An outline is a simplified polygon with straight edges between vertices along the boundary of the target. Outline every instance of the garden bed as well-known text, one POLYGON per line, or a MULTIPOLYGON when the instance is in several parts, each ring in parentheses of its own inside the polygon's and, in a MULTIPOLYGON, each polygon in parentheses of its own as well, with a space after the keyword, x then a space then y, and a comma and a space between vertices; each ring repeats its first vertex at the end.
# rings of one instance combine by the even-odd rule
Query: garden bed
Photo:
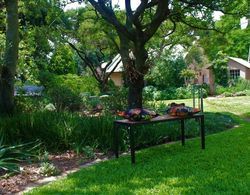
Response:
MULTIPOLYGON (((36 183, 37 181, 51 176, 44 176, 44 175, 40 173, 40 163, 34 163, 30 164, 22 164, 21 167, 21 172, 17 174, 9 176, 3 172, 0 172, 0 194, 11 194, 20 192, 26 189, 26 187, 36 183)), ((57 154, 49 155, 49 160, 60 171, 60 175, 61 175, 68 171, 76 169, 85 164, 93 161, 96 159, 103 159, 107 157, 109 155, 105 155, 102 153, 96 153, 95 158, 93 159, 88 159, 86 158, 82 155, 77 155, 75 152, 71 151, 66 151, 68 152, 57 154)))

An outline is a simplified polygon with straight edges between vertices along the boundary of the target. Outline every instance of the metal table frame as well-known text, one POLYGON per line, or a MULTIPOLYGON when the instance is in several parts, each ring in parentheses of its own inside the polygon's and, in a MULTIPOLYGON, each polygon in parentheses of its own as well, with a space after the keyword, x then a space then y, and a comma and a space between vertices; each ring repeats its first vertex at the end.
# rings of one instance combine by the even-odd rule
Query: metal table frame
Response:
POLYGON ((134 139, 135 129, 132 127, 143 125, 147 125, 171 121, 180 121, 181 133, 181 142, 184 147, 185 143, 185 120, 190 119, 198 119, 200 123, 200 128, 201 148, 205 150, 205 132, 204 119, 204 115, 203 113, 199 113, 191 116, 182 117, 172 116, 167 115, 159 116, 148 121, 130 121, 126 119, 122 120, 116 120, 115 119, 113 128, 114 134, 114 152, 117 159, 119 156, 119 131, 120 127, 124 126, 128 130, 129 136, 130 147, 131 155, 131 163, 134 164, 135 162, 135 143, 134 139))

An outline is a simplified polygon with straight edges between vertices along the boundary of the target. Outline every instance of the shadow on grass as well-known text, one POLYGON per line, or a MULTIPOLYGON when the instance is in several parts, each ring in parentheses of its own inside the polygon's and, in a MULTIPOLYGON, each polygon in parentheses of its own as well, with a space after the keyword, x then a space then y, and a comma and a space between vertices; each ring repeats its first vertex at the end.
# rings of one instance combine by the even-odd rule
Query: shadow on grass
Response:
POLYGON ((118 159, 114 159, 82 170, 67 177, 67 179, 58 181, 50 185, 35 190, 33 194, 195 194, 209 194, 213 193, 222 194, 248 194, 250 184, 249 167, 250 159, 249 152, 250 154, 249 142, 250 136, 249 132, 250 128, 250 124, 242 122, 239 128, 235 128, 231 131, 227 131, 211 135, 206 138, 206 150, 200 150, 200 139, 188 140, 184 148, 179 143, 173 144, 168 144, 154 147, 137 152, 137 164, 131 165, 129 156, 124 156, 118 159))

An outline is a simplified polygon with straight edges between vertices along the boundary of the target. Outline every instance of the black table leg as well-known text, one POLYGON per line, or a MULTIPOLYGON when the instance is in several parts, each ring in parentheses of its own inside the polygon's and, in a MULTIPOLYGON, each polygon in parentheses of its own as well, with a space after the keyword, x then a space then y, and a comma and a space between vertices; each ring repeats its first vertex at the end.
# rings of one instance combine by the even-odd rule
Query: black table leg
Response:
POLYGON ((204 116, 203 114, 200 118, 200 124, 201 138, 201 148, 204 149, 205 149, 205 131, 204 120, 204 116))
POLYGON ((181 119, 181 138, 182 146, 186 145, 185 144, 185 132, 184 121, 185 120, 181 119))
POLYGON ((119 156, 119 128, 117 124, 115 122, 113 126, 114 138, 114 149, 115 157, 118 158, 119 156))
POLYGON ((129 135, 130 143, 131 157, 131 163, 134 164, 135 162, 135 150, 134 135, 134 129, 130 126, 128 127, 129 131, 129 135))

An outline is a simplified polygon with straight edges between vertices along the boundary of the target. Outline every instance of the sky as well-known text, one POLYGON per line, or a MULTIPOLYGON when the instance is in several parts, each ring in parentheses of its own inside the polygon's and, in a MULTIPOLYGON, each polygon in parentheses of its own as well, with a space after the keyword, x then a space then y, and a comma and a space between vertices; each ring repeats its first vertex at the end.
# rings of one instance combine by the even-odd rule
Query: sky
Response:
MULTIPOLYGON (((64 10, 75 9, 80 7, 84 7, 84 4, 75 3, 71 3, 66 6, 64 10)), ((123 0, 113 0, 113 4, 119 4, 119 5, 121 9, 125 9, 125 1, 123 0)), ((132 0, 131 2, 131 6, 133 10, 136 9, 140 2, 140 0, 132 0)), ((214 13, 214 18, 215 20, 219 20, 222 15, 223 15, 222 12, 216 11, 214 13)), ((246 28, 247 24, 247 22, 246 18, 242 18, 241 21, 241 28, 244 29, 246 28)))
MULTIPOLYGON (((68 4, 65 8, 64 10, 74 9, 79 7, 83 7, 85 5, 83 4, 80 5, 79 3, 70 3, 72 4, 68 4)), ((119 4, 119 5, 121 9, 125 9, 125 1, 123 0, 113 0, 113 4, 116 5, 114 4, 119 4)), ((134 9, 139 5, 140 1, 138 0, 132 0, 131 2, 131 6, 133 10, 134 9)))
MULTIPOLYGON (((84 2, 83 4, 75 3, 70 3, 72 4, 68 4, 65 8, 64 10, 75 9, 80 7, 84 7, 84 2)), ((125 1, 123 0, 113 0, 113 4, 116 5, 114 4, 119 4, 119 5, 121 9, 125 9, 125 1)), ((133 10, 136 9, 140 2, 139 0, 132 0, 131 2, 131 6, 133 10)), ((224 15, 221 12, 217 11, 215 11, 214 14, 214 18, 215 20, 219 20, 221 15, 224 15)))

